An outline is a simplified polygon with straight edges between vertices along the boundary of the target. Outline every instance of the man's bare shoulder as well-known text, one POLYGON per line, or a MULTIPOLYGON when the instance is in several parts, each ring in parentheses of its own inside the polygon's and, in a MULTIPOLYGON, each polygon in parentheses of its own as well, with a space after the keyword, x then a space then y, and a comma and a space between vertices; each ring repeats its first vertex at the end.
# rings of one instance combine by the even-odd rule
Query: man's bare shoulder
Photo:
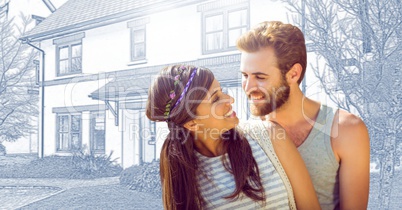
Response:
POLYGON ((337 117, 339 125, 340 126, 344 129, 356 129, 356 128, 364 126, 365 128, 365 123, 363 122, 361 118, 345 110, 340 109, 335 117, 337 117))
POLYGON ((331 133, 332 139, 332 145, 335 153, 341 156, 343 152, 356 152, 361 149, 366 150, 369 143, 369 137, 367 128, 365 124, 361 118, 355 115, 344 110, 339 110, 336 115, 333 124, 331 133))

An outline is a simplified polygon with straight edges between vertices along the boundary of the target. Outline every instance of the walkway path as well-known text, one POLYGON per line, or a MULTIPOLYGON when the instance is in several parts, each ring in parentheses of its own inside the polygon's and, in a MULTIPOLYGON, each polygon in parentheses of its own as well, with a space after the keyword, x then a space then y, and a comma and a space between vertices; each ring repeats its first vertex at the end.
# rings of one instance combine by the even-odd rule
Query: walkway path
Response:
POLYGON ((48 186, 59 187, 65 189, 80 187, 93 186, 104 185, 108 185, 119 184, 119 177, 105 177, 107 178, 90 179, 84 180, 86 179, 73 179, 51 178, 53 179, 47 178, 41 178, 43 179, 35 178, 0 178, 0 186, 34 186, 32 185, 39 186, 48 186))

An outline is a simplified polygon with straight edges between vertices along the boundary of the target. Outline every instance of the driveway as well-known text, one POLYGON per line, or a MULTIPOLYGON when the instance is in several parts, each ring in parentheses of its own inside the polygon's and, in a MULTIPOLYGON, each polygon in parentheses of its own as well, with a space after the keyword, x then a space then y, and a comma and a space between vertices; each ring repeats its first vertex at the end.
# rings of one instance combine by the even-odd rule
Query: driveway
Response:
POLYGON ((130 190, 119 184, 119 177, 102 178, 88 180, 60 179, 26 179, 6 178, 0 179, 0 201, 1 205, 0 209, 163 209, 161 199, 153 195, 141 192, 130 190))

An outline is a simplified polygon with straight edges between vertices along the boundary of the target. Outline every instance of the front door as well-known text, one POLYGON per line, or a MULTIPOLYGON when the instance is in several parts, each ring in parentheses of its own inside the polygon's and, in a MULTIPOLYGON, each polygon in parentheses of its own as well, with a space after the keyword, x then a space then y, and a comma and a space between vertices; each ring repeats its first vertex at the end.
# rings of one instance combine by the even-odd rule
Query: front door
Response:
POLYGON ((104 153, 105 151, 105 111, 97 111, 95 112, 91 112, 91 150, 96 153, 104 153))

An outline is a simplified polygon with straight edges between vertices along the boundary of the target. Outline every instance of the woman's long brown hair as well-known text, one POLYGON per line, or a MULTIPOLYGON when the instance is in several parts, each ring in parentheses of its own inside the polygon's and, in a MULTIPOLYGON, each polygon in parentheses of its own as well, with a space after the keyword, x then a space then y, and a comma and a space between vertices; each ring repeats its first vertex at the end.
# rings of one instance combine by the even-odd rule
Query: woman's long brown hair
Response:
MULTIPOLYGON (((175 65, 164 68, 158 76, 149 90, 149 93, 146 110, 146 114, 149 119, 155 121, 165 121, 166 106, 170 100, 170 91, 174 90, 176 95, 170 104, 175 104, 183 90, 185 85, 189 79, 190 74, 193 70, 197 72, 189 88, 192 93, 187 95, 182 100, 171 112, 167 121, 170 132, 163 144, 160 156, 160 171, 164 208, 169 210, 184 209, 202 209, 204 200, 201 195, 197 181, 198 166, 196 157, 194 151, 194 139, 187 129, 183 127, 185 123, 193 119, 200 101, 205 98, 207 91, 203 91, 211 86, 214 79, 212 72, 205 68, 197 68, 193 66, 185 66, 184 71, 180 74, 179 69, 182 65, 175 65), (175 86, 174 83, 174 77, 181 74, 180 84, 175 86), (188 103, 188 101, 199 101, 194 103, 188 103)), ((230 199, 236 199, 243 192, 247 196, 257 201, 265 200, 264 190, 262 186, 257 164, 252 154, 251 148, 247 140, 238 132, 234 128, 222 136, 224 140, 223 147, 227 153, 229 161, 223 163, 225 168, 234 175, 236 187, 233 193, 225 198, 230 199)))

